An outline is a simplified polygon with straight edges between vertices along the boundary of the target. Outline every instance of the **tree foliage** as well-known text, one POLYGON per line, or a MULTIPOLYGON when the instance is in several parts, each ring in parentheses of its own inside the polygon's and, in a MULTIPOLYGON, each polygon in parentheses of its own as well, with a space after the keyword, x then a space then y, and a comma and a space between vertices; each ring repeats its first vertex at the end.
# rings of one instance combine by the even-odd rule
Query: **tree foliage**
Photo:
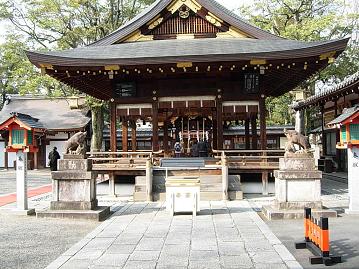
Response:
MULTIPOLYGON (((339 58, 335 63, 319 73, 308 81, 305 82, 299 87, 314 95, 314 82, 320 80, 324 83, 335 82, 355 72, 359 69, 359 50, 357 33, 359 22, 359 16, 355 6, 351 6, 343 0, 255 0, 252 5, 240 9, 240 13, 244 16, 252 23, 263 29, 285 38, 304 41, 317 41, 352 36, 349 47, 339 58)), ((269 98, 267 104, 269 115, 268 122, 276 124, 285 124, 293 121, 290 111, 288 107, 292 102, 294 98, 289 94, 276 98, 269 98)))

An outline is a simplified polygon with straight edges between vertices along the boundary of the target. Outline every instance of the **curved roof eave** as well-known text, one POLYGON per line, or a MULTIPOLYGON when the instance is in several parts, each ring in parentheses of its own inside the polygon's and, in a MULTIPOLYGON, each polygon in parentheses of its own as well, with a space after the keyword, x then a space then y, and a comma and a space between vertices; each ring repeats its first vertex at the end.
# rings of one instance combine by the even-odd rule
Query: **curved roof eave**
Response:
POLYGON ((87 47, 64 51, 52 52, 33 52, 27 51, 26 53, 30 61, 38 67, 43 63, 59 66, 101 66, 114 64, 119 65, 134 65, 157 64, 175 63, 185 61, 198 62, 234 61, 249 60, 256 58, 260 58, 269 60, 302 58, 318 56, 324 53, 335 51, 341 52, 346 48, 349 38, 336 40, 320 42, 298 42, 287 40, 278 40, 276 45, 273 45, 274 41, 270 41, 272 45, 273 51, 269 50, 268 45, 266 40, 255 40, 251 41, 234 39, 222 40, 211 39, 212 44, 203 39, 187 40, 187 45, 183 45, 186 40, 173 40, 119 44, 111 46, 110 52, 112 57, 108 57, 106 46, 99 47, 87 47), (209 51, 205 48, 200 46, 210 46, 213 51, 203 54, 195 54, 193 50, 204 51, 209 51), (162 46, 161 49, 154 50, 146 49, 140 46, 154 46, 158 48, 158 44, 162 46), (175 50, 177 54, 171 54, 176 44, 181 44, 179 51, 175 50), (165 53, 167 47, 169 54, 153 54, 153 50, 156 53, 165 53), (135 55, 135 51, 140 51, 142 55, 135 55), (222 44, 230 45, 231 51, 222 44), (256 51, 254 49, 253 41, 257 44, 256 51), (287 50, 279 50, 285 46, 287 46, 287 50), (214 48, 213 44, 217 45, 218 51, 214 48), (113 57, 117 51, 119 57, 113 57), (247 51, 243 51, 243 46, 246 46, 247 51), (261 51, 261 46, 267 50, 261 51), (229 44, 230 40, 234 44, 229 44))
MULTIPOLYGON (((151 5, 142 12, 136 16, 131 20, 116 30, 105 37, 96 41, 88 46, 96 46, 111 45, 131 34, 142 26, 147 23, 153 19, 174 0, 158 0, 151 5)), ((214 0, 196 0, 198 3, 209 11, 225 21, 230 24, 247 33, 255 38, 262 39, 283 39, 283 38, 261 29, 251 24, 218 3, 214 0)))

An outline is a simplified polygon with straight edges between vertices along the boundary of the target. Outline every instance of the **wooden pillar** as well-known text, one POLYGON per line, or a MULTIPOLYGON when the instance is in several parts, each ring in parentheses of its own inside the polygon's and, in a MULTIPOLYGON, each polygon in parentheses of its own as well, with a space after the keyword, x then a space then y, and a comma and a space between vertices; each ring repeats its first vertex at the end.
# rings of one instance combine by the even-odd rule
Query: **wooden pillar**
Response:
POLYGON ((117 150, 117 138, 116 125, 117 119, 116 114, 116 105, 115 103, 111 103, 110 106, 110 149, 112 152, 116 152, 117 150))
MULTIPOLYGON (((5 167, 4 167, 7 171, 9 166, 8 163, 8 152, 6 151, 4 155, 5 155, 4 157, 5 167)), ((9 138, 5 139, 5 149, 8 145, 8 139, 9 138)))
POLYGON ((245 121, 245 148, 246 150, 250 149, 250 121, 248 117, 245 121))
POLYGON ((323 156, 325 156, 327 152, 326 133, 325 135, 325 126, 324 109, 324 105, 321 105, 322 124, 321 128, 322 130, 322 142, 323 156))
POLYGON ((34 161, 34 165, 33 169, 36 170, 38 170, 38 153, 36 152, 33 153, 34 161))
POLYGON ((266 110, 265 101, 265 97, 262 96, 259 101, 259 105, 260 121, 260 138, 261 150, 266 150, 267 148, 267 142, 266 117, 266 110))
MULTIPOLYGON (((337 149, 336 150, 336 161, 338 165, 338 171, 343 171, 344 169, 341 158, 341 151, 343 150, 337 149)), ((338 99, 335 99, 334 103, 335 113, 334 117, 337 118, 339 116, 338 113, 338 107, 337 105, 338 99)), ((337 145, 340 141, 340 129, 338 128, 336 128, 336 143, 337 145)))
POLYGON ((217 137, 217 149, 219 150, 223 149, 223 111, 222 100, 218 99, 217 100, 217 137))
POLYGON ((168 121, 166 120, 164 121, 163 130, 163 148, 165 153, 167 153, 169 149, 168 146, 168 121))
POLYGON ((131 138, 132 152, 136 152, 137 148, 137 140, 136 121, 131 121, 131 138))
POLYGON ((252 138, 252 149, 256 150, 257 148, 258 143, 257 140, 258 142, 257 133, 257 121, 256 117, 253 116, 251 119, 252 138))
POLYGON ((158 120, 158 102, 154 101, 152 105, 152 136, 153 134, 152 141, 152 150, 155 152, 159 151, 159 139, 158 120))
POLYGON ((124 152, 128 152, 128 123, 126 119, 122 119, 122 151, 124 152))
POLYGON ((212 137, 212 148, 216 150, 218 149, 217 138, 217 113, 212 113, 212 126, 213 130, 212 137))

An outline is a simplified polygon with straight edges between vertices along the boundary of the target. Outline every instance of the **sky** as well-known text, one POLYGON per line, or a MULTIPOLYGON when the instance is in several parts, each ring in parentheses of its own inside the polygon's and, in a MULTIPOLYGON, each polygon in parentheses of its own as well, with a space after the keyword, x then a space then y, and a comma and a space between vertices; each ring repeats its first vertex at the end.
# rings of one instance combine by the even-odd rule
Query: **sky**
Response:
MULTIPOLYGON (((217 2, 218 2, 226 7, 231 10, 233 10, 241 6, 242 5, 247 5, 254 1, 252 0, 217 0, 217 2)), ((0 43, 3 43, 4 41, 4 36, 6 32, 7 29, 11 29, 11 27, 9 27, 9 24, 5 22, 0 22, 0 43)))

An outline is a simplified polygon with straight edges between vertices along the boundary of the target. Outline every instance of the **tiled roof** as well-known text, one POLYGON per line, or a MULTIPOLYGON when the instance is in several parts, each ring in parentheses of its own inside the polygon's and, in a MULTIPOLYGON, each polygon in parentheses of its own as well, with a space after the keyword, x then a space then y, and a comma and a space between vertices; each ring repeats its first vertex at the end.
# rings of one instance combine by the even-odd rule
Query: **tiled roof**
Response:
POLYGON ((8 95, 10 100, 6 101, 0 113, 0 122, 3 122, 9 118, 10 118, 12 112, 15 112, 26 121, 26 117, 21 115, 25 115, 33 119, 38 119, 37 123, 43 126, 40 128, 45 128, 51 131, 62 130, 71 130, 82 129, 90 122, 90 118, 86 116, 88 109, 83 110, 81 109, 71 109, 69 105, 69 99, 63 98, 50 98, 43 96, 30 96, 8 95))
POLYGON ((359 88, 359 71, 354 74, 350 76, 345 79, 340 83, 335 86, 330 88, 327 90, 312 96, 303 101, 299 102, 295 105, 294 104, 293 109, 298 110, 302 109, 310 105, 314 105, 319 102, 329 97, 330 96, 337 94, 341 94, 344 89, 344 92, 346 88, 357 83, 359 88))
POLYGON ((328 123, 329 126, 342 123, 342 122, 346 120, 352 116, 359 111, 359 105, 357 105, 355 106, 350 108, 344 109, 343 113, 338 117, 332 121, 328 123))
POLYGON ((126 65, 173 63, 185 61, 194 62, 210 62, 226 60, 228 61, 243 60, 250 60, 254 58, 279 59, 283 59, 316 56, 322 52, 335 50, 340 51, 345 49, 348 39, 343 39, 327 41, 309 42, 282 39, 274 40, 236 39, 232 38, 224 39, 205 38, 203 39, 173 40, 157 40, 149 42, 144 42, 124 43, 107 46, 92 46, 60 51, 40 52, 26 52, 29 58, 35 65, 42 62, 63 66, 96 66, 109 64, 126 65))
POLYGON ((43 129, 44 129, 43 123, 39 122, 39 119, 31 117, 30 115, 25 114, 16 112, 12 112, 11 115, 14 116, 22 122, 28 126, 32 128, 43 129))

